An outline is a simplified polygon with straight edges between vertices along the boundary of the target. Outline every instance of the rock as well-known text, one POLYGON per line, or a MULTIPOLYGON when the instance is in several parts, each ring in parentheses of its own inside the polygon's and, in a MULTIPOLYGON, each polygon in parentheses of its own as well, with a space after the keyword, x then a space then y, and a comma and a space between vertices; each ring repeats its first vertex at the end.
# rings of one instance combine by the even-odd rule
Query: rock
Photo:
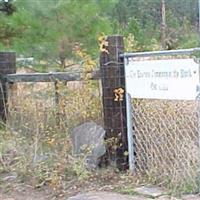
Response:
POLYGON ((86 166, 90 169, 98 168, 97 167, 99 163, 99 158, 105 154, 106 150, 104 142, 105 130, 94 122, 87 122, 73 129, 71 135, 73 146, 73 150, 74 154, 79 155, 86 155, 86 160, 85 158, 86 166))
POLYGON ((171 197, 166 195, 162 196, 161 196, 155 200, 182 200, 180 199, 175 197, 171 197))
POLYGON ((7 176, 1 179, 4 181, 12 181, 17 179, 17 174, 16 176, 14 175, 10 175, 12 176, 7 176))
POLYGON ((169 196, 161 196, 156 199, 157 200, 171 200, 171 197, 169 196))
POLYGON ((6 200, 16 200, 13 198, 5 198, 7 199, 3 199, 6 200))
POLYGON ((36 164, 43 162, 47 160, 48 160, 49 157, 46 155, 36 155, 33 160, 33 163, 36 164))
POLYGON ((200 200, 200 195, 184 195, 183 197, 182 195, 182 200, 200 200))
POLYGON ((86 193, 77 195, 73 197, 71 197, 65 200, 150 200, 149 198, 133 196, 126 195, 122 195, 117 193, 107 192, 89 192, 91 193, 86 193))
POLYGON ((162 196, 163 195, 167 193, 165 192, 160 188, 153 186, 141 186, 143 187, 139 187, 133 190, 137 193, 145 196, 150 196, 155 198, 156 197, 162 196))
POLYGON ((3 181, 13 181, 17 179, 18 175, 16 172, 11 172, 13 173, 9 173, 7 174, 3 177, 2 178, 3 181))

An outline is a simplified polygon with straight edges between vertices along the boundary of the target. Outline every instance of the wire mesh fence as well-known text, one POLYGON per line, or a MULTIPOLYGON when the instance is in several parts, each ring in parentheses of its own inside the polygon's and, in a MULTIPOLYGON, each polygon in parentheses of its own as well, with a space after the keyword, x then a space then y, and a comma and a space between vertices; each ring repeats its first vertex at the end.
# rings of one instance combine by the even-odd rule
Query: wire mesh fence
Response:
MULTIPOLYGON (((93 120, 102 125, 102 113, 101 90, 99 81, 84 80, 82 81, 58 82, 18 83, 10 84, 9 89, 8 99, 7 128, 12 136, 15 135, 15 139, 12 143, 25 161, 20 167, 31 166, 39 159, 48 159, 54 162, 67 164, 69 160, 62 157, 71 156, 70 132, 73 128, 82 123, 93 120)), ((198 115, 198 101, 181 101, 163 100, 141 99, 132 99, 133 118, 136 176, 142 181, 146 183, 150 182, 165 187, 169 188, 172 193, 181 193, 185 192, 193 193, 198 191, 199 187, 199 174, 198 170, 200 165, 199 158, 198 115)))
POLYGON ((199 181, 198 182, 199 176, 198 172, 199 164, 198 123, 197 111, 199 102, 191 101, 154 100, 140 99, 136 99, 132 100, 133 112, 134 142, 135 150, 135 157, 136 173, 140 179, 140 180, 153 182, 161 186, 164 186, 170 189, 172 193, 182 193, 186 192, 193 193, 198 191, 199 181))
POLYGON ((64 180, 72 176, 77 176, 84 179, 88 172, 85 166, 84 157, 90 153, 86 152, 84 156, 77 157, 73 153, 72 141, 71 136, 72 129, 79 125, 89 121, 94 121, 101 125, 102 113, 101 96, 99 93, 99 81, 82 81, 62 82, 58 82, 16 83, 9 85, 7 121, 6 124, 6 131, 1 134, 1 145, 6 144, 3 149, 4 163, 3 169, 16 172, 21 177, 34 177, 36 184, 40 185, 48 183, 56 190, 61 188, 65 188, 65 184, 64 180))
POLYGON ((10 85, 9 89, 8 110, 8 122, 9 126, 18 129, 20 125, 24 128, 30 131, 34 131, 38 128, 34 127, 39 123, 37 122, 42 123, 43 130, 47 125, 57 126, 64 129, 73 127, 88 120, 100 120, 102 116, 102 109, 99 86, 99 81, 73 81, 71 82, 41 82, 17 83, 10 85))
MULTIPOLYGON (((132 99, 133 120, 136 174, 139 179, 144 182, 151 182, 169 188, 173 193, 184 192, 188 192, 193 193, 198 191, 199 185, 199 177, 198 170, 200 165, 199 158, 198 115, 197 117, 198 105, 198 101, 182 101, 142 99, 132 99)), ((68 139, 70 130, 81 123, 88 121, 93 120, 101 124, 102 114, 101 89, 98 81, 76 81, 72 82, 58 82, 55 86, 55 82, 51 83, 19 83, 11 84, 9 90, 7 128, 15 135, 16 139, 15 143, 27 157, 26 159, 37 160, 40 155, 58 155, 58 146, 71 145, 66 143, 63 145, 63 140, 70 141, 68 139)))

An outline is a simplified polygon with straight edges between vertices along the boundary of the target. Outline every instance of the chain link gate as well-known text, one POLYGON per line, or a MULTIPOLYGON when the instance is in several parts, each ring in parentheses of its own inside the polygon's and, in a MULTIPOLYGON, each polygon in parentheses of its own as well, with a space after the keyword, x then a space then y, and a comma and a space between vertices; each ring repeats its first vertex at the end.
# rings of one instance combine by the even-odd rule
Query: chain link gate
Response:
POLYGON ((135 158, 135 173, 144 179, 145 178, 152 182, 157 183, 163 186, 167 186, 175 192, 179 191, 190 192, 196 192, 198 189, 198 168, 199 164, 198 129, 197 106, 197 102, 191 101, 190 102, 184 101, 156 100, 135 99, 132 102, 134 134, 135 158))
MULTIPOLYGON (((138 177, 141 182, 149 183, 149 182, 168 188, 171 193, 179 194, 182 193, 194 193, 199 192, 200 174, 199 176, 200 162, 200 153, 199 148, 200 120, 200 103, 198 95, 197 98, 193 100, 172 100, 145 98, 131 98, 130 107, 126 109, 132 111, 132 116, 126 118, 132 118, 133 148, 129 148, 129 152, 134 151, 134 155, 130 156, 134 159, 134 165, 132 162, 132 172, 138 177)), ((174 51, 167 51, 144 53, 134 53, 129 55, 124 54, 125 57, 142 57, 177 55, 179 51, 180 54, 189 54, 193 52, 186 50, 176 50, 174 51)), ((129 159, 129 166, 131 166, 131 159, 129 159)), ((136 85, 132 87, 138 87, 136 85)))

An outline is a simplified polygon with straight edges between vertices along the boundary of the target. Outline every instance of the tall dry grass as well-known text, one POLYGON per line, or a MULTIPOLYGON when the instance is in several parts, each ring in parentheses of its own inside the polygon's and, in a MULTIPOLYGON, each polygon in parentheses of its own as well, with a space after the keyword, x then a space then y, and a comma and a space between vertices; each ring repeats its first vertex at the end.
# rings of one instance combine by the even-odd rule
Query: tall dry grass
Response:
POLYGON ((72 153, 72 144, 70 134, 71 130, 76 126, 87 121, 94 120, 101 124, 101 99, 98 87, 100 83, 93 81, 84 81, 79 88, 77 85, 62 83, 57 83, 57 91, 55 95, 55 87, 54 83, 20 83, 10 88, 8 104, 8 118, 6 126, 6 130, 1 130, 0 141, 0 158, 1 166, 0 171, 5 172, 16 173, 23 180, 32 180, 32 185, 39 187, 45 184, 51 185, 55 191, 62 191, 66 189, 65 181, 73 177, 80 179, 87 177, 89 172, 86 169, 82 157, 77 158, 72 153))

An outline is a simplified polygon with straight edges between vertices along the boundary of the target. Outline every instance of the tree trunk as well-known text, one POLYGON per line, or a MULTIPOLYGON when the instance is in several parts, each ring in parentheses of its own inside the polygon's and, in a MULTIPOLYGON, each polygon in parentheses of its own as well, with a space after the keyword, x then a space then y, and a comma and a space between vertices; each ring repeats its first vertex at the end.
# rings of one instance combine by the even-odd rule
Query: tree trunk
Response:
POLYGON ((165 4, 165 0, 160 0, 161 5, 160 9, 161 19, 161 49, 165 49, 166 47, 166 13, 165 4))

